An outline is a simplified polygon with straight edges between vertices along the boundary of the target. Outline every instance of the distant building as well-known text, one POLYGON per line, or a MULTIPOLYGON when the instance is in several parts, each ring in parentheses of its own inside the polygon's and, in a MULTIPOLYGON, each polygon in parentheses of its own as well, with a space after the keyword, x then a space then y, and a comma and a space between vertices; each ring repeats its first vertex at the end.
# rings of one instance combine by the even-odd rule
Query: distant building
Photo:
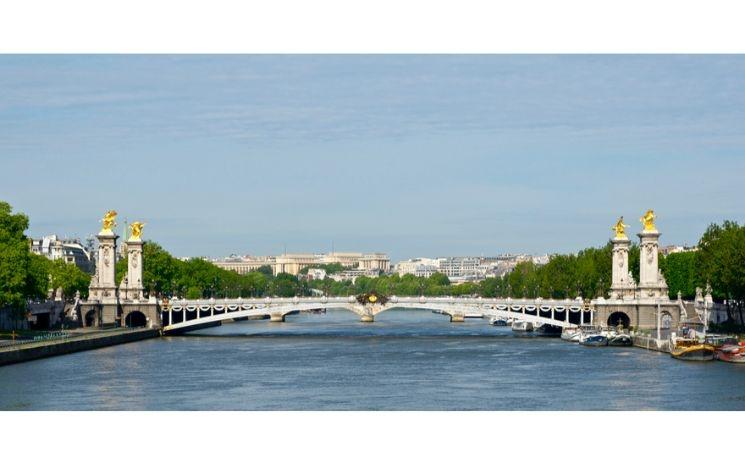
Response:
POLYGON ((38 255, 44 256, 51 260, 61 259, 68 263, 74 264, 83 271, 87 273, 93 273, 95 267, 93 258, 90 251, 81 243, 79 239, 61 239, 56 235, 49 235, 39 239, 32 239, 30 244, 31 252, 38 255))
POLYGON ((306 279, 311 280, 322 280, 326 278, 327 274, 326 270, 321 268, 309 268, 305 276, 306 279))
POLYGON ((416 258, 398 262, 395 266, 395 272, 401 276, 409 274, 419 277, 429 277, 435 273, 443 273, 454 283, 471 282, 480 281, 486 278, 501 277, 513 270, 518 263, 531 261, 537 265, 547 264, 551 256, 547 255, 534 256, 523 254, 505 254, 492 257, 453 257, 430 259, 432 258, 416 258))
POLYGON ((395 266, 395 271, 399 276, 403 276, 407 274, 410 274, 414 276, 428 278, 433 274, 439 272, 439 259, 421 258, 416 258, 398 262, 395 266))
POLYGON ((662 246, 658 249, 663 256, 667 256, 675 253, 690 252, 698 251, 698 247, 694 247, 674 245, 670 245, 666 246, 662 246))
POLYGON ((336 252, 328 254, 284 254, 277 256, 255 257, 241 257, 233 256, 223 259, 212 261, 216 266, 243 274, 253 271, 263 266, 271 266, 274 275, 281 273, 287 273, 298 276, 304 268, 317 268, 321 265, 339 264, 346 268, 386 273, 390 268, 390 260, 386 254, 380 253, 344 253, 336 252))
POLYGON ((247 256, 243 257, 231 256, 221 260, 213 261, 212 263, 220 268, 236 272, 240 274, 247 274, 260 268, 263 266, 270 266, 274 271, 275 260, 274 262, 274 257, 257 257, 247 256))
POLYGON ((321 256, 312 254, 282 254, 282 255, 275 257, 275 263, 273 267, 274 274, 285 273, 293 275, 298 275, 303 268, 308 268, 318 264, 324 264, 335 263, 333 262, 321 261, 321 256))
POLYGON ((439 271, 450 278, 465 278, 471 276, 478 276, 478 268, 481 263, 481 259, 477 257, 447 257, 449 258, 440 259, 439 266, 439 271))
POLYGON ((351 281, 353 284, 356 280, 356 279, 362 276, 369 277, 378 277, 380 274, 380 270, 347 269, 340 272, 329 275, 331 279, 338 282, 345 281, 351 281))

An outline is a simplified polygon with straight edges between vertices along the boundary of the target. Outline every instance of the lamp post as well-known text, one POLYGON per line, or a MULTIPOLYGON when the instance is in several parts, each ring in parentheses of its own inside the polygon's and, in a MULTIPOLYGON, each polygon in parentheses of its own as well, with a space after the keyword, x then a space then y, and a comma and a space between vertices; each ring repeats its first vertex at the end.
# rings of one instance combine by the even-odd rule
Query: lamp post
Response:
POLYGON ((659 298, 656 299, 657 313, 657 340, 661 340, 661 307, 659 298))

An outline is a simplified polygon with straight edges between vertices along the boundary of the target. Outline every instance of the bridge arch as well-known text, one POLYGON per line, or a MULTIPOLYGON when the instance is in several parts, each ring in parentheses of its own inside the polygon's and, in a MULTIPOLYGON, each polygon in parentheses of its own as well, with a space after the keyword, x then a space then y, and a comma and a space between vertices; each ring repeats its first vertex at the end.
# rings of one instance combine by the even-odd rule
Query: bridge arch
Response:
POLYGON ((125 326, 130 328, 139 327, 145 327, 148 323, 147 318, 144 313, 138 310, 135 310, 128 313, 125 318, 125 326))
POLYGON ((83 320, 84 318, 84 327, 92 327, 95 325, 96 321, 96 310, 94 309, 89 309, 85 314, 83 320))
POLYGON ((670 330, 673 326, 673 321, 674 321, 673 317, 671 313, 667 311, 663 311, 662 310, 660 319, 661 323, 660 322, 661 329, 666 330, 670 330))
POLYGON ((625 329, 628 329, 631 325, 631 317, 627 313, 620 311, 615 311, 608 316, 607 323, 607 327, 616 327, 620 325, 625 329))

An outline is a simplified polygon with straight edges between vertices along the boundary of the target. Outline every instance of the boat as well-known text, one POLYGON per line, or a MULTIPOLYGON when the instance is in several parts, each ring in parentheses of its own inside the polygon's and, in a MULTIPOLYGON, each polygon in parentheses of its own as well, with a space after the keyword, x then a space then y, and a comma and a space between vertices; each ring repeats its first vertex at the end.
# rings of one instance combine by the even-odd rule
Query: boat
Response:
POLYGON ((573 342, 579 342, 580 337, 581 333, 579 328, 564 328, 561 334, 561 339, 566 341, 573 342))
POLYGON ((517 321, 517 320, 512 323, 512 330, 516 332, 531 332, 534 330, 533 323, 525 321, 517 321))
POLYGON ((725 346, 738 346, 738 339, 732 336, 713 334, 707 334, 704 339, 705 343, 712 346, 717 350, 725 346))
POLYGON ((745 342, 728 343, 720 347, 715 350, 714 358, 721 361, 732 363, 745 363, 745 342))
POLYGON ((630 335, 621 333, 616 334, 608 337, 608 346, 632 346, 633 342, 630 335))
POLYGON ((690 361, 710 361, 714 359, 715 349, 713 346, 703 343, 697 339, 685 338, 678 338, 673 341, 673 346, 671 350, 671 356, 676 359, 690 361))
POLYGON ((543 337, 560 337, 562 334, 562 329, 561 327, 549 324, 543 324, 535 328, 536 335, 543 337))
POLYGON ((599 334, 591 334, 587 335, 580 340, 580 344, 586 346, 595 347, 608 346, 608 337, 604 335, 597 333, 599 334))
POLYGON ((490 324, 494 326, 507 326, 507 320, 501 317, 493 317, 489 320, 489 324, 490 324))

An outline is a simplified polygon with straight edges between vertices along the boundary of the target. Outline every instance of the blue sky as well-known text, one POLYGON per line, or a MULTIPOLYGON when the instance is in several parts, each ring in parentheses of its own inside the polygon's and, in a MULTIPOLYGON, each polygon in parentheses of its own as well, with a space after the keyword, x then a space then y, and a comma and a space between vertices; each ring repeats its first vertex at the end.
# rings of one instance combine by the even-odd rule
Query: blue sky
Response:
POLYGON ((389 252, 395 260, 416 256, 489 255, 505 252, 567 252, 605 243, 619 214, 637 231, 639 217, 647 207, 656 209, 663 243, 695 243, 708 224, 728 219, 744 222, 743 186, 745 167, 745 57, 739 56, 175 56, 0 56, 0 198, 31 217, 30 235, 56 234, 84 237, 97 231, 102 213, 113 207, 123 219, 146 221, 145 237, 159 242, 177 255, 278 254, 285 249, 295 252, 336 250, 389 252))

